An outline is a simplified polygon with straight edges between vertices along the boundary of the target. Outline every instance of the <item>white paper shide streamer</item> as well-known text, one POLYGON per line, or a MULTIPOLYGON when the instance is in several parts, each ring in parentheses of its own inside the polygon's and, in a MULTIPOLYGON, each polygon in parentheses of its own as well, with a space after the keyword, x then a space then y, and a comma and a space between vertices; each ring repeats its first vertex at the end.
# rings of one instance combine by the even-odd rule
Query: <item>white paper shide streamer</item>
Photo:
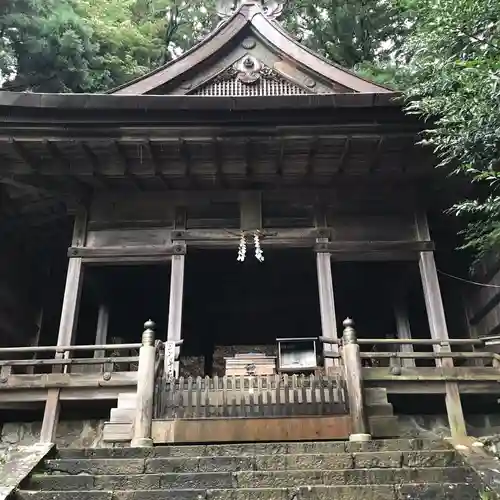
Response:
MULTIPOLYGON (((238 251, 237 262, 244 262, 246 258, 247 248, 246 234, 242 232, 240 240, 238 251)), ((264 262, 264 257, 262 249, 260 243, 260 237, 257 231, 253 235, 253 242, 255 250, 255 255, 256 259, 260 262, 264 262)))

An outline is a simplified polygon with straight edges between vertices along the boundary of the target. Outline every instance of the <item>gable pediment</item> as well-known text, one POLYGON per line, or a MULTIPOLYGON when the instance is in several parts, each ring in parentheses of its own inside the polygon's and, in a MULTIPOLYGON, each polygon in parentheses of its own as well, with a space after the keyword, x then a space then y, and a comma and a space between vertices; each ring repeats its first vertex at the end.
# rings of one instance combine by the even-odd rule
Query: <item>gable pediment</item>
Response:
POLYGON ((390 90, 368 81, 318 56, 292 38, 273 20, 268 17, 257 3, 250 2, 244 4, 201 43, 174 61, 143 77, 112 91, 116 94, 141 95, 145 94, 223 96, 247 96, 346 93, 384 93, 390 90))

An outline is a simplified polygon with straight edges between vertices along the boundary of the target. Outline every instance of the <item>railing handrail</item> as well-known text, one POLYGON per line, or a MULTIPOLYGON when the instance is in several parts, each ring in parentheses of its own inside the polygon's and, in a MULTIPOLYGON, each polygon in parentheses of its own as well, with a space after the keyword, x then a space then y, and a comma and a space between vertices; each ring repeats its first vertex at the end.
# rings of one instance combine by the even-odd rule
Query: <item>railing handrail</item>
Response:
POLYGON ((138 362, 140 356, 136 356, 89 358, 77 358, 59 359, 55 358, 41 359, 27 359, 5 360, 0 360, 0 366, 39 366, 70 365, 100 365, 114 363, 133 363, 138 362))
POLYGON ((17 353, 53 352, 58 353, 80 351, 110 350, 140 349, 142 343, 130 343, 128 344, 115 344, 93 345, 84 345, 62 346, 32 346, 16 347, 0 348, 0 354, 17 353))
MULTIPOLYGON (((386 338, 382 339, 370 338, 357 338, 357 343, 361 345, 373 344, 400 345, 406 344, 407 345, 440 345, 444 344, 449 345, 484 345, 483 339, 396 339, 392 338, 388 339, 386 338)), ((342 344, 342 339, 334 339, 326 337, 319 337, 320 341, 329 344, 342 344)))
POLYGON ((406 359, 424 359, 447 358, 468 359, 472 358, 483 359, 492 359, 495 353, 481 352, 480 353, 474 352, 427 352, 429 353, 421 352, 406 353, 397 352, 361 352, 359 357, 367 359, 401 358, 406 359))
MULTIPOLYGON (((12 353, 26 353, 49 352, 61 353, 79 351, 97 351, 102 350, 106 351, 113 350, 139 349, 142 345, 142 343, 124 343, 122 344, 104 344, 100 345, 96 344, 86 345, 56 346, 25 346, 0 348, 0 355, 12 353)), ((175 341, 174 342, 176 346, 182 345, 183 340, 175 341)))

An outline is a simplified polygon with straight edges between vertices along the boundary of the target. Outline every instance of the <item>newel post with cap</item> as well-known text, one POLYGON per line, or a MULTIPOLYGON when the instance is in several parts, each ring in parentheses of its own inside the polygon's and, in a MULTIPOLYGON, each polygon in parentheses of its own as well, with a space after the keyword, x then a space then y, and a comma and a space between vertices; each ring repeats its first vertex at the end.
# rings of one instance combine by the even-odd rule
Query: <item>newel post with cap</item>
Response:
POLYGON ((133 436, 131 447, 149 447, 153 446, 152 433, 153 404, 155 377, 155 356, 156 352, 155 343, 155 323, 149 319, 144 325, 145 330, 142 335, 142 344, 139 354, 139 363, 137 377, 137 388, 136 411, 133 436))
POLYGON ((342 348, 341 353, 348 397, 349 409, 351 417, 352 429, 350 436, 350 441, 367 441, 371 439, 369 432, 365 410, 362 368, 360 353, 360 348, 358 343, 353 320, 348 317, 343 323, 343 327, 342 348))

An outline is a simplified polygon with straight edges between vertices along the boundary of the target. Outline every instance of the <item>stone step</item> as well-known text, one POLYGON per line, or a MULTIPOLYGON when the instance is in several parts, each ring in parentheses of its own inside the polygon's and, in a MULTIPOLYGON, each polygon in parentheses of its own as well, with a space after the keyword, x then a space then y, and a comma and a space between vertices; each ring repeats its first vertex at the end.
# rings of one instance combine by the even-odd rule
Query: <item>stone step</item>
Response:
POLYGON ((103 490, 130 490, 171 489, 216 489, 239 488, 286 488, 307 485, 367 485, 421 483, 453 483, 464 482, 472 484, 474 479, 468 469, 459 467, 430 467, 428 468, 401 468, 393 469, 387 468, 359 469, 319 470, 253 471, 146 474, 112 475, 60 475, 34 474, 22 485, 22 489, 48 491, 103 490))
POLYGON ((380 451, 417 451, 421 450, 432 451, 451 449, 449 445, 443 440, 417 439, 389 439, 375 440, 364 443, 354 443, 342 441, 296 442, 253 443, 241 444, 191 445, 175 445, 159 446, 152 448, 114 448, 92 449, 60 449, 57 454, 58 458, 70 459, 85 458, 131 458, 164 457, 236 456, 246 456, 272 454, 330 453, 346 453, 380 451))
POLYGON ((326 470, 345 469, 417 467, 446 467, 460 465, 461 461, 453 450, 441 451, 417 451, 401 452, 397 451, 330 454, 284 454, 245 456, 183 457, 174 457, 135 459, 112 458, 108 459, 52 459, 44 461, 44 471, 51 474, 65 474, 118 475, 181 472, 216 472, 251 471, 300 470, 317 469, 326 470))
MULTIPOLYGON (((168 500, 291 500, 344 500, 479 500, 479 496, 476 490, 471 485, 463 483, 428 483, 426 484, 416 484, 353 486, 303 486, 296 488, 261 488, 239 489, 188 489, 178 490, 172 489, 168 491, 168 500)), ((165 500, 166 496, 165 490, 152 490, 116 491, 112 492, 95 490, 77 491, 18 491, 14 500, 165 500)))

